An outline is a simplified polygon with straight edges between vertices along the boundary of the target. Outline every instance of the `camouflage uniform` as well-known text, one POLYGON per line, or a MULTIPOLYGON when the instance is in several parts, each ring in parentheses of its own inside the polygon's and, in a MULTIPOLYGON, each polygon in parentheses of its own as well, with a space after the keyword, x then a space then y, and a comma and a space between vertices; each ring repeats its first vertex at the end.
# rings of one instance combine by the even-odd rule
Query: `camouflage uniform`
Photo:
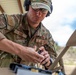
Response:
MULTIPOLYGON (((50 33, 42 24, 41 22, 40 24, 37 28, 36 30, 35 30, 29 26, 29 25, 26 18, 27 18, 26 15, 27 14, 20 15, 22 14, 12 15, 7 15, 1 14, 0 17, 0 41, 1 39, 6 37, 8 39, 20 44, 24 46, 32 47, 37 46, 37 50, 39 50, 38 48, 42 46, 44 46, 46 50, 47 50, 50 55, 51 58, 54 59, 55 59, 57 55, 54 48, 54 42, 50 33)), ((32 66, 36 64, 25 62, 25 61, 20 59, 17 55, 7 53, 7 52, 0 51, 0 67, 5 67, 10 66, 8 65, 12 62, 22 63, 28 65, 32 65, 32 66)), ((38 64, 35 65, 38 67, 40 67, 40 65, 38 64)))

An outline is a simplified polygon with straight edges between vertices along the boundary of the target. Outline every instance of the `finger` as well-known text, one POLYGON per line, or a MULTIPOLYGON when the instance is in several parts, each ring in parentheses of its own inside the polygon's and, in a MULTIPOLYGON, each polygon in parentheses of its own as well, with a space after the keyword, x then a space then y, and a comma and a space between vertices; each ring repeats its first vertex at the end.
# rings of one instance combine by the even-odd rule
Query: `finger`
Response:
POLYGON ((42 61, 42 64, 44 64, 49 61, 49 58, 44 58, 46 59, 42 61))
POLYGON ((41 55, 45 56, 45 55, 49 53, 46 51, 42 51, 41 55))
POLYGON ((47 67, 49 67, 51 64, 49 60, 45 65, 47 67))
POLYGON ((36 56, 37 58, 44 59, 44 56, 36 52, 36 56))
POLYGON ((50 60, 47 62, 43 62, 42 66, 43 64, 45 67, 49 67, 51 65, 50 60))
POLYGON ((50 58, 49 54, 44 55, 45 58, 49 58, 50 60, 50 58))
POLYGON ((37 50, 37 46, 34 46, 35 52, 37 50))
POLYGON ((44 46, 42 46, 38 49, 42 50, 45 50, 44 46))
POLYGON ((44 56, 37 53, 36 52, 35 60, 39 62, 40 63, 44 58, 44 56))
POLYGON ((49 54, 45 53, 47 54, 44 53, 44 58, 41 63, 43 64, 49 61, 50 59, 50 58, 49 54))

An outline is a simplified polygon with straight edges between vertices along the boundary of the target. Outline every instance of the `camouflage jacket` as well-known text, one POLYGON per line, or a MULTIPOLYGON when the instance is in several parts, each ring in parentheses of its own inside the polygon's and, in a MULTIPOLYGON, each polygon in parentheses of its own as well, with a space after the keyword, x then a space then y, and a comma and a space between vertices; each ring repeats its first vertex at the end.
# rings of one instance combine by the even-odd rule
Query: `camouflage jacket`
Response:
MULTIPOLYGON (((44 24, 40 23, 39 27, 35 30, 30 27, 27 21, 27 18, 25 14, 21 15, 22 14, 12 15, 7 15, 1 14, 0 17, 0 33, 2 33, 7 39, 12 40, 12 41, 20 44, 24 46, 32 47, 37 46, 37 48, 42 47, 40 46, 44 46, 50 55, 51 58, 54 59, 55 59, 56 55, 56 53, 54 49, 54 42, 50 33, 43 25, 44 24)), ((1 51, 0 52, 0 66, 3 67, 10 66, 8 65, 12 62, 17 62, 19 61, 21 63, 25 63, 23 64, 29 65, 34 65, 33 63, 29 63, 27 64, 27 62, 24 62, 26 61, 20 59, 20 61, 19 60, 18 56, 11 54, 1 51)), ((35 64, 39 67, 41 67, 37 65, 39 64, 35 64)), ((0 34, 0 38, 2 37, 0 34)))

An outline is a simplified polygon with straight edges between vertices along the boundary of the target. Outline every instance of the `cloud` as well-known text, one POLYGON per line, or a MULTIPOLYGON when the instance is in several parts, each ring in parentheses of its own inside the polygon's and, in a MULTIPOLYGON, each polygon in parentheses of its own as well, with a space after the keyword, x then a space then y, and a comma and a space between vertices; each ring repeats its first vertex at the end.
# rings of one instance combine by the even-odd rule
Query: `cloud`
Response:
POLYGON ((53 37, 56 42, 61 46, 65 46, 66 44, 66 43, 73 32, 76 28, 76 9, 75 11, 76 7, 76 0, 52 0, 53 4, 53 10, 52 14, 48 17, 44 19, 43 23, 48 30, 49 28, 49 30, 53 37))
POLYGON ((72 23, 71 22, 71 27, 74 29, 76 29, 76 17, 72 23))

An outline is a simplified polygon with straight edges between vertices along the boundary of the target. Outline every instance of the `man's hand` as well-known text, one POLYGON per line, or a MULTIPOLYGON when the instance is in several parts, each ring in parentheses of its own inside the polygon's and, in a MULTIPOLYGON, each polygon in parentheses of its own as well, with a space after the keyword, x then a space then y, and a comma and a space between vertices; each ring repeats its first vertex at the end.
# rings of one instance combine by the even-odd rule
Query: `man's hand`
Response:
POLYGON ((44 59, 43 55, 38 54, 35 50, 37 48, 25 47, 21 45, 11 41, 7 39, 2 39, 0 42, 0 50, 13 54, 15 54, 22 58, 24 60, 28 62, 38 63, 42 63, 40 62, 44 59))
POLYGON ((47 51, 46 51, 44 47, 43 47, 38 48, 42 51, 41 52, 40 54, 44 56, 44 58, 41 63, 43 65, 44 65, 48 70, 51 64, 50 60, 50 56, 47 51))
POLYGON ((38 54, 35 50, 35 48, 27 47, 26 46, 25 50, 21 50, 21 52, 19 56, 26 61, 36 63, 41 63, 41 62, 44 58, 44 56, 40 54, 38 54))

